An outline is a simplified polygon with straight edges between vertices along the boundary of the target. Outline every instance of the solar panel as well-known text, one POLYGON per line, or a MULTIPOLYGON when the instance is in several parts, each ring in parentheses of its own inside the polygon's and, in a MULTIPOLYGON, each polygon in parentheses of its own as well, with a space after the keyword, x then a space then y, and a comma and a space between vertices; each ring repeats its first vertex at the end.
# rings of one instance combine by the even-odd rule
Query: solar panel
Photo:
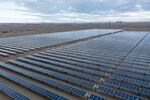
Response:
MULTIPOLYGON (((7 78, 8 79, 25 87, 32 90, 33 91, 39 93, 39 94, 48 98, 52 100, 57 100, 55 99, 60 100, 67 100, 67 99, 54 93, 47 90, 42 87, 39 86, 31 83, 20 78, 14 75, 4 71, 0 70, 0 75, 7 78)), ((11 89, 4 85, 0 83, 0 90, 4 91, 5 93, 9 95, 16 100, 29 100, 29 99, 16 92, 16 91, 11 89)))
POLYGON ((54 34, 50 33, 49 35, 49 33, 37 35, 20 36, 13 37, 3 38, 0 39, 0 45, 1 47, 0 52, 4 52, 9 54, 7 55, 12 55, 17 53, 13 51, 15 50, 10 49, 12 48, 18 50, 18 49, 26 51, 34 50, 37 49, 49 46, 53 46, 54 45, 63 43, 73 41, 87 38, 97 36, 99 36, 112 33, 119 31, 121 30, 110 30, 98 29, 100 30, 96 29, 92 29, 94 30, 88 30, 76 31, 64 32, 52 33, 54 34), (6 47, 7 49, 7 50, 5 49, 6 47))
MULTIPOLYGON (((74 99, 101 100, 121 99, 130 100, 149 100, 150 96, 150 73, 149 63, 150 58, 149 47, 149 40, 150 36, 145 32, 133 32, 123 31, 125 32, 118 33, 96 38, 70 45, 54 48, 52 49, 40 50, 41 52, 30 54, 29 55, 5 62, 0 62, 0 76, 7 80, 11 80, 14 84, 18 84, 24 88, 28 88, 29 90, 33 91, 40 96, 47 97, 48 99, 59 100, 74 99)), ((0 54, 4 55, 9 56, 10 52, 20 53, 29 52, 33 50, 41 48, 52 45, 56 43, 61 43, 65 41, 70 41, 82 38, 90 37, 99 34, 97 30, 96 33, 88 35, 83 35, 79 38, 78 35, 83 34, 80 30, 74 37, 68 38, 72 35, 64 36, 67 34, 73 33, 75 32, 64 33, 62 37, 57 34, 52 35, 44 34, 43 36, 39 35, 35 35, 22 37, 5 38, 2 45, 0 54), (26 38, 31 39, 26 42, 26 38)), ((89 34, 88 32, 93 32, 92 31, 85 31, 89 34)))
POLYGON ((21 94, 15 90, 9 87, 3 83, 0 83, 0 91, 3 92, 12 98, 16 100, 28 100, 30 99, 25 96, 21 94))
POLYGON ((10 70, 14 71, 23 75, 39 81, 54 87, 58 89, 62 90, 69 93, 73 95, 84 97, 84 96, 86 93, 86 92, 76 88, 63 84, 62 84, 55 80, 47 78, 41 75, 37 74, 33 74, 32 72, 24 70, 20 68, 16 67, 15 66, 4 63, 3 64, 1 61, 0 66, 10 70))

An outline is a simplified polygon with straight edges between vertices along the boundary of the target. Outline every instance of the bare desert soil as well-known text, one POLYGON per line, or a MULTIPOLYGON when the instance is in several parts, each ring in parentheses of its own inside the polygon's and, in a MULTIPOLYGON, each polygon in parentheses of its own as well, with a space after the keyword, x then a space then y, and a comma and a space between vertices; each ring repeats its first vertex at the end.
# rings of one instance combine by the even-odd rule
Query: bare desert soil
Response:
POLYGON ((130 31, 150 31, 150 23, 146 22, 148 23, 141 22, 141 23, 136 22, 138 23, 123 23, 119 22, 117 23, 94 23, 78 24, 73 23, 71 24, 52 24, 48 23, 38 24, 0 24, 0 38, 13 36, 24 35, 38 34, 47 33, 59 32, 68 31, 78 30, 91 29, 124 29, 130 31))

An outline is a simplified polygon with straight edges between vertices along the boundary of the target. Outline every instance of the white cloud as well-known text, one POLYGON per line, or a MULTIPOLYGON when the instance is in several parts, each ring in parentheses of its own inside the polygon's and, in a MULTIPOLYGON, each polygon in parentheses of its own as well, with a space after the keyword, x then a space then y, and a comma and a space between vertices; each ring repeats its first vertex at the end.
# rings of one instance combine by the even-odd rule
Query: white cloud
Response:
POLYGON ((150 1, 148 0, 113 0, 115 1, 109 0, 6 0, 1 0, 0 3, 0 22, 91 22, 112 21, 122 20, 125 21, 150 21, 150 1))

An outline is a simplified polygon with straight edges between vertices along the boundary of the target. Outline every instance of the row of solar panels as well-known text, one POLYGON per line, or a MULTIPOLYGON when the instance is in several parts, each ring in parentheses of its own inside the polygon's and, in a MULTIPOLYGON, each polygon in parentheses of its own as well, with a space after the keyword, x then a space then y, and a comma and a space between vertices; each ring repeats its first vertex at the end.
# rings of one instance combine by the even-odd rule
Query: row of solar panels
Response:
MULTIPOLYGON (((16 76, 5 71, 0 70, 0 76, 2 76, 20 85, 37 93, 51 100, 67 100, 66 98, 56 94, 40 86, 34 84, 28 81, 22 79, 17 76, 16 76)), ((0 91, 4 92, 6 94, 12 98, 16 100, 28 100, 30 99, 26 97, 19 93, 15 90, 7 86, 2 83, 0 83, 0 91)), ((78 89, 72 88, 73 87, 68 87, 62 84, 52 81, 46 80, 52 83, 46 83, 49 84, 55 83, 53 84, 55 85, 57 89, 66 90, 64 91, 68 92, 73 95, 80 96, 85 96, 85 92, 78 89)), ((93 94, 92 94, 86 98, 88 98, 88 100, 105 100, 104 98, 93 94)))
MULTIPOLYGON (((99 37, 99 38, 82 43, 55 49, 31 55, 25 57, 21 57, 15 60, 12 60, 6 63, 0 63, 0 66, 4 68, 4 69, 8 69, 16 73, 22 74, 24 76, 43 83, 56 88, 70 94, 90 99, 97 100, 102 100, 105 98, 107 99, 106 95, 109 96, 118 98, 123 99, 133 100, 148 99, 150 94, 150 79, 149 70, 145 70, 146 66, 128 66, 130 65, 123 66, 121 65, 124 60, 134 51, 131 51, 137 44, 147 33, 127 32, 128 33, 119 33, 111 35, 104 37, 99 37), (94 95, 89 95, 89 91, 94 93, 93 90, 96 91, 96 95, 100 95, 98 97, 94 95), (46 76, 51 76, 51 78, 47 78, 46 76), (134 39, 129 37, 134 36, 134 39), (127 43, 123 46, 122 43, 127 43), (37 73, 31 73, 35 71, 37 73)), ((14 78, 8 78, 7 73, 0 76, 2 76, 10 80, 14 78)), ((16 77, 18 76, 13 75, 16 77)))
MULTIPOLYGON (((147 78, 147 82, 148 81, 150 78, 148 75, 139 75, 135 73, 134 74, 133 72, 134 76, 129 74, 125 71, 115 69, 115 70, 109 68, 105 68, 100 66, 96 66, 97 63, 88 64, 88 68, 89 69, 85 68, 87 66, 86 64, 90 62, 90 60, 84 61, 84 62, 80 60, 80 61, 74 59, 73 61, 73 59, 71 60, 67 59, 67 61, 65 57, 62 59, 59 58, 60 54, 59 55, 51 56, 51 54, 48 56, 47 56, 40 54, 35 54, 35 56, 27 56, 27 58, 29 58, 31 60, 31 59, 37 60, 41 62, 44 62, 57 65, 57 61, 58 63, 64 61, 62 60, 66 60, 58 66, 60 66, 64 65, 65 67, 64 63, 67 63, 79 66, 81 66, 80 68, 81 70, 83 66, 83 72, 86 69, 86 73, 88 71, 90 74, 97 75, 105 76, 106 74, 109 75, 108 73, 110 73, 110 77, 111 76, 116 77, 118 76, 115 76, 117 75, 113 76, 113 74, 111 74, 110 71, 114 71, 113 73, 121 75, 124 75, 121 77, 118 77, 120 78, 118 79, 123 78, 127 80, 130 80, 128 79, 132 80, 132 78, 133 77, 136 82, 133 82, 134 83, 139 84, 137 83, 138 81, 140 86, 140 82, 142 82, 142 85, 145 83, 145 85, 148 83, 146 83, 143 81, 142 81, 144 77, 146 82, 146 80, 147 78), (123 77, 123 76, 127 76, 132 77, 130 78, 123 77), (118 73, 119 71, 123 73, 118 73), (53 59, 54 61, 54 62, 52 61, 53 59), (98 70, 100 71, 95 71, 98 70), (48 59, 50 60, 47 60, 48 59), (73 63, 70 63, 71 62, 73 63), (142 78, 139 78, 140 77, 142 78)), ((33 60, 31 61, 30 62, 32 64, 38 64, 33 62, 35 61, 33 61, 33 60)), ((24 61, 26 62, 27 61, 25 60, 21 60, 24 61)), ((28 59, 27 64, 28 62, 29 64, 29 60, 28 59)), ((68 67, 68 69, 70 65, 71 68, 71 66, 70 64, 68 67)), ((20 57, 19 61, 21 59, 20 57)), ((41 66, 43 65, 42 63, 41 66)))
MULTIPOLYGON (((14 71, 17 73, 18 73, 31 78, 35 80, 37 80, 49 85, 56 87, 57 89, 61 89, 62 90, 78 96, 84 97, 86 93, 86 92, 76 88, 71 87, 69 88, 70 87, 63 85, 62 87, 62 84, 50 79, 37 74, 34 74, 29 71, 26 71, 24 68, 24 70, 18 67, 18 68, 15 66, 9 64, 1 63, 0 62, 0 66, 7 69, 14 71)), ((112 94, 108 91, 106 91, 100 88, 101 87, 103 86, 101 86, 97 88, 98 93, 99 92, 103 92, 108 95, 110 95, 120 98, 128 99, 130 100, 132 98, 133 100, 142 99, 142 98, 137 96, 122 92, 118 90, 113 91, 116 92, 113 94, 112 92, 112 94), (116 93, 117 92, 124 94, 126 95, 121 95, 116 93)), ((4 77, 8 78, 10 80, 14 81, 13 79, 13 75, 7 74, 9 73, 3 74, 5 72, 1 72, 1 75, 4 77), (5 76, 8 75, 7 77, 5 76), (11 77, 8 77, 9 76, 11 77)), ((86 83, 80 83, 81 85, 84 84, 86 85, 86 83)), ((15 80, 18 79, 18 78, 14 76, 16 78, 14 78, 15 80)), ((22 67, 25 65, 20 65, 20 67, 22 67)), ((40 93, 44 93, 42 92, 40 91, 40 93)), ((43 72, 45 71, 40 70, 43 72)), ((83 87, 82 85, 81 87, 83 87)), ((92 88, 91 86, 90 88, 92 88)), ((112 90, 111 88, 110 90, 112 90)))
MULTIPOLYGON (((135 73, 132 74, 136 75, 140 72, 138 71, 139 67, 138 69, 136 68, 132 68, 128 67, 130 68, 122 66, 118 66, 115 68, 125 70, 129 69, 127 70, 131 72, 132 71, 137 71, 137 74, 135 73)), ((88 63, 94 60, 94 61, 96 64, 97 65, 106 65, 102 63, 101 63, 99 59, 98 61, 96 57, 96 59, 94 58, 92 58, 92 56, 88 58, 85 57, 85 58, 83 56, 81 57, 84 58, 84 59, 84 63, 86 58, 87 59, 90 61, 86 62, 87 64, 88 63)), ((51 52, 47 51, 51 54, 48 54, 49 55, 53 56, 53 60, 54 58, 54 53, 56 57, 57 56, 59 55, 59 57, 64 54, 61 52, 64 52, 60 50, 58 51, 57 49, 57 52, 53 52, 52 50, 51 52)), ((105 69, 109 71, 107 68, 105 68, 101 69, 100 67, 92 66, 91 68, 99 69, 104 70, 105 70, 105 69)), ((109 66, 115 66, 115 64, 108 64, 109 66)), ((68 50, 65 54, 66 56, 68 52, 69 54, 69 51, 68 50)), ((107 60, 104 62, 108 61, 106 62, 109 63, 111 62, 107 60)), ((146 72, 145 70, 142 71, 145 71, 145 72, 143 72, 143 74, 147 74, 145 73, 146 72)), ((74 57, 75 57, 73 53, 71 56, 74 57)), ((82 55, 81 53, 78 53, 78 55, 82 55)), ((43 54, 47 54, 48 53, 41 53, 43 54)), ((76 60, 80 60, 78 59, 80 58, 76 59, 76 60)), ((149 75, 148 71, 147 73, 148 75, 149 75)), ((142 77, 142 80, 144 77, 146 76, 142 77)), ((117 59, 113 60, 116 61, 116 60, 117 59)), ((89 65, 88 68, 90 68, 89 65)), ((139 76, 136 77, 139 78, 139 76)), ((97 56, 99 55, 98 53, 97 56)), ((81 59, 80 62, 82 61, 81 59)), ((71 59, 73 59, 72 57, 71 59)), ((111 67, 113 68, 115 67, 111 67)), ((77 53, 76 54, 77 56, 77 53)), ((109 57, 108 58, 109 60, 109 57)), ((141 67, 142 69, 142 66, 141 67)), ((127 76, 127 73, 126 74, 127 76)))
MULTIPOLYGON (((14 65, 18 65, 22 67, 25 67, 27 69, 28 67, 31 70, 35 71, 35 72, 39 72, 43 74, 48 74, 48 75, 56 75, 54 76, 55 78, 62 78, 65 79, 65 78, 68 79, 68 77, 67 76, 62 77, 63 75, 58 73, 47 73, 52 71, 46 71, 46 70, 42 70, 43 67, 44 67, 44 64, 43 63, 40 66, 42 66, 42 68, 36 68, 37 67, 29 64, 29 62, 33 64, 33 63, 37 65, 37 66, 39 66, 37 61, 37 63, 36 62, 34 63, 34 60, 36 61, 36 58, 38 59, 38 58, 40 58, 40 57, 34 57, 34 60, 28 59, 27 58, 32 58, 33 59, 33 56, 28 56, 26 58, 20 58, 16 60, 19 60, 19 61, 10 61, 9 63, 14 64, 14 65), (26 61, 26 63, 25 63, 24 62, 22 63, 22 61, 26 61), (58 77, 57 75, 59 75, 58 77), (31 61, 30 60, 31 60, 31 61), (60 76, 60 77, 59 76, 60 76)), ((80 83, 81 82, 77 83, 78 82, 72 81, 75 85, 76 83, 81 85, 79 85, 86 88, 91 88, 95 86, 93 84, 89 85, 89 84, 87 84, 86 82, 82 81, 83 83, 80 83), (82 84, 84 84, 82 85, 82 84)), ((20 70, 20 68, 15 68, 16 67, 10 66, 10 68, 17 69, 17 70, 20 70)), ((39 62, 44 62, 39 60, 39 62)), ((51 67, 51 65, 49 65, 49 67, 51 67)), ((9 65, 7 65, 7 68, 9 65)), ((53 59, 49 60, 50 61, 53 59)), ((132 87, 129 85, 130 87, 132 87)), ((34 54, 37 55, 37 54, 34 54)), ((79 81, 79 80, 76 80, 79 81)), ((28 75, 30 75, 28 74, 28 75)), ((80 74, 79 75, 80 76, 80 74)), ((70 81, 71 82, 71 80, 70 81)), ((139 93, 139 91, 138 92, 139 93)), ((64 59, 65 59, 65 58, 64 59)), ((46 60, 45 61, 46 61, 46 60)), ((47 60, 48 61, 48 60, 47 60)), ((48 66, 47 66, 48 67, 48 66)), ((56 66, 57 67, 57 66, 56 66)), ((56 69, 55 69, 56 70, 56 69)), ((112 76, 112 75, 111 75, 112 76)), ((146 89, 145 89, 146 90, 146 89)), ((135 90, 134 90, 135 91, 135 90)), ((142 94, 143 94, 143 93, 142 94)), ((145 93, 146 94, 146 93, 145 93)), ((148 95, 148 94, 147 95, 148 95)))
MULTIPOLYGON (((28 98, 19 93, 15 90, 14 90, 6 85, 0 82, 0 91, 1 91, 5 93, 11 97, 16 99, 17 100, 30 100, 28 98)), ((0 72, 1 74, 1 70, 0 72)))
POLYGON ((119 30, 99 30, 94 29, 92 30, 75 31, 69 32, 64 32, 49 34, 36 35, 22 36, 13 37, 5 38, 1 38, 0 41, 0 56, 5 56, 14 55, 19 53, 23 53, 23 52, 37 49, 45 47, 52 46, 56 44, 59 44, 67 42, 72 41, 78 40, 91 37, 96 36, 112 33, 117 31, 121 31, 119 30))
MULTIPOLYGON (((78 66, 82 66, 80 67, 85 66, 87 66, 87 68, 92 69, 98 70, 102 70, 106 72, 109 72, 113 70, 113 69, 108 68, 99 66, 94 66, 99 64, 100 66, 101 62, 99 61, 100 62, 96 61, 98 62, 93 61, 93 63, 91 58, 87 59, 85 58, 83 62, 83 59, 78 58, 77 60, 77 58, 73 58, 64 56, 62 56, 60 52, 53 52, 49 52, 49 54, 47 53, 35 54, 35 56, 40 57, 47 58, 52 60, 56 60, 60 62, 63 62, 61 61, 66 62, 71 62, 70 59, 75 61, 73 62, 72 60, 73 63, 77 65, 77 64, 78 63, 79 63, 78 66), (55 55, 52 54, 54 53, 55 55), (43 54, 45 55, 40 55, 43 54), (51 56, 53 57, 48 57, 51 56), (78 61, 78 62, 74 62, 77 61, 78 61), (47 56, 48 55, 50 56, 47 56)), ((145 79, 149 78, 145 76, 142 77, 142 74, 141 77, 141 78, 135 73, 134 72, 131 76, 132 78, 133 74, 134 74, 135 79, 136 78, 140 78, 141 80, 145 77, 145 79)), ((98 75, 99 75, 99 72, 96 73, 96 70, 94 73, 98 75)), ((124 72, 125 75, 128 75, 127 71, 126 73, 124 72)), ((118 69, 116 72, 118 71, 119 75, 120 74, 118 69)), ((89 73, 92 72, 90 69, 89 73)), ((71 55, 72 57, 74 56, 72 55, 71 55)), ((29 57, 32 58, 34 57, 29 57)), ((119 71, 122 72, 124 71, 119 71)), ((63 65, 62 63, 61 65, 63 65)))
MULTIPOLYGON (((119 71, 119 73, 116 69, 114 72, 114 73, 123 74, 125 75, 123 76, 126 76, 141 79, 139 80, 132 79, 130 78, 126 78, 114 75, 113 77, 116 78, 121 79, 121 80, 126 82, 127 81, 131 82, 132 84, 132 82, 136 84, 137 83, 139 83, 138 88, 136 87, 134 87, 134 91, 135 90, 139 90, 138 89, 142 91, 146 91, 142 89, 139 89, 140 86, 143 85, 143 87, 148 86, 147 88, 149 89, 150 84, 149 83, 150 79, 149 78, 149 71, 146 70, 149 69, 148 66, 139 66, 141 65, 137 66, 139 65, 132 66, 128 65, 130 66, 126 65, 128 66, 116 66, 117 69, 120 69, 125 71, 119 71), (145 81, 148 81, 148 83, 146 82, 145 81), (143 80, 144 80, 144 81, 140 81, 143 80)), ((74 52, 70 52, 73 54, 78 51, 79 52, 80 52, 84 49, 76 50, 78 49, 72 50, 77 47, 73 45, 71 48, 70 46, 68 50, 72 49, 70 50, 74 52)), ((56 54, 60 55, 60 53, 62 49, 58 51, 60 52, 58 53, 59 52, 55 53, 53 54, 56 54)), ((85 52, 80 53, 82 54, 77 54, 80 56, 78 57, 82 57, 83 58, 82 53, 85 53, 85 52)), ((67 53, 68 53, 67 49, 65 47, 65 56, 66 54, 67 53)), ((88 48, 88 50, 90 49, 91 51, 90 51, 89 50, 87 54, 89 54, 89 52, 90 52, 93 50, 95 52, 93 49, 92 50, 91 49, 91 48, 88 48)), ((78 45, 79 49, 80 48, 83 47, 78 45)), ((128 87, 129 89, 133 88, 133 87, 128 87)), ((99 54, 96 52, 96 54, 94 56, 99 54)), ((72 57, 74 57, 74 55, 69 56, 72 57)), ((102 56, 101 54, 100 56, 104 57, 104 55, 102 56)), ((146 35, 145 33, 143 36, 146 35)), ((88 47, 84 48, 87 49, 87 48, 88 47)), ((87 56, 91 57, 89 55, 87 56)), ((140 42, 140 37, 139 40, 140 42)), ((50 53, 52 53, 51 51, 50 53)), ((93 56, 93 54, 91 55, 93 56)), ((133 61, 132 63, 134 63, 133 61)), ((127 62, 126 64, 128 64, 127 62)), ((147 93, 149 93, 148 91, 147 93)))

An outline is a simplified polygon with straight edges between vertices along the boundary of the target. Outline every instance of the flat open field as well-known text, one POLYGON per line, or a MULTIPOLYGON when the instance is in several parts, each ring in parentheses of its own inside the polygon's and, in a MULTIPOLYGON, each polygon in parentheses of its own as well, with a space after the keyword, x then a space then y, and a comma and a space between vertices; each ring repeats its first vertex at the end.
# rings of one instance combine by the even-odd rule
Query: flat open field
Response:
POLYGON ((3 100, 10 100, 14 99, 19 100, 88 100, 149 100, 150 98, 150 32, 148 23, 142 24, 144 23, 111 23, 111 25, 107 23, 100 23, 95 24, 52 24, 14 24, 0 25, 1 36, 0 41, 0 98, 3 98, 3 100))
POLYGON ((80 24, 45 24, 47 23, 43 24, 0 24, 0 37, 7 37, 11 36, 26 35, 37 34, 50 33, 57 32, 70 31, 75 30, 92 29, 124 29, 128 31, 150 31, 150 23, 143 22, 139 23, 135 22, 137 23, 96 23, 80 24))

